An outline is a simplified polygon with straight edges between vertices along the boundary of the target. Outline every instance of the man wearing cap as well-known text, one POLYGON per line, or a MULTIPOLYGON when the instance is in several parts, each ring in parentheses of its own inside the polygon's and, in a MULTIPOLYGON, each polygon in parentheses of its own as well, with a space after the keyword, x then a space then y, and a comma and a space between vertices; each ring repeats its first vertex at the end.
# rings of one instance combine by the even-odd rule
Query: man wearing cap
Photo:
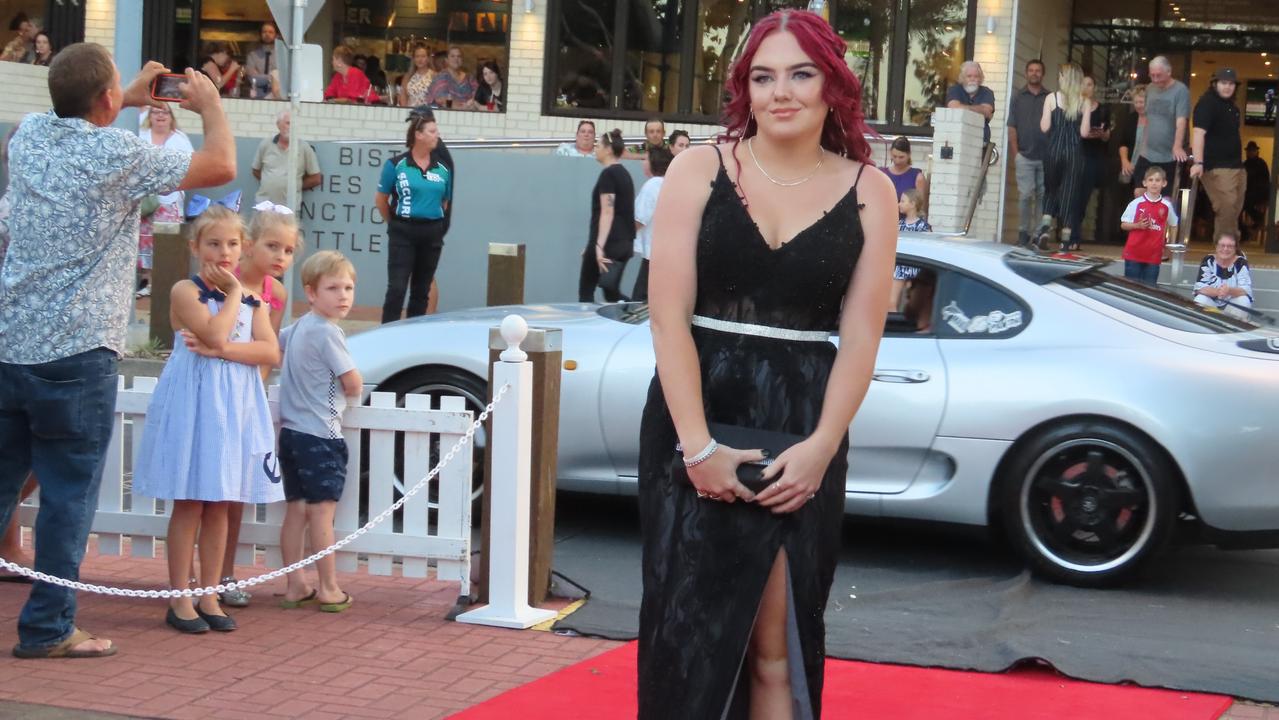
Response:
POLYGON ((1241 113, 1234 99, 1238 78, 1233 68, 1221 68, 1214 75, 1209 87, 1195 106, 1193 117, 1192 145, 1193 163, 1190 176, 1200 178, 1212 204, 1215 216, 1213 242, 1225 234, 1238 238, 1238 219, 1244 203, 1245 177, 1242 160, 1241 113))
POLYGON ((1264 224, 1270 193, 1270 170, 1266 162, 1259 155, 1260 148, 1255 141, 1249 141, 1245 148, 1244 168, 1246 176, 1246 188, 1244 196, 1244 216, 1247 220, 1245 229, 1245 241, 1258 237, 1264 224))

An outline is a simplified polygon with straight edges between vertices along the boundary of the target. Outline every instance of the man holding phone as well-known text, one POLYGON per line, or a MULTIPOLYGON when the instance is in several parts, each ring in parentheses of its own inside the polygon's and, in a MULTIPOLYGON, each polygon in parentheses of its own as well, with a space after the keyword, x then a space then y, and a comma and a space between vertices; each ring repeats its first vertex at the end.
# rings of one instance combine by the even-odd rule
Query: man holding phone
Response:
MULTIPOLYGON (((94 515, 116 399, 118 354, 124 349, 137 248, 140 202, 148 195, 227 183, 235 177, 234 141, 216 89, 207 77, 188 69, 181 106, 203 116, 204 148, 191 154, 145 144, 136 134, 111 126, 122 108, 150 105, 153 81, 167 69, 152 61, 124 88, 109 51, 94 43, 78 43, 63 49, 52 61, 47 79, 54 110, 25 117, 11 141, 12 160, 8 192, 13 212, 0 234, 8 236, 8 250, 0 275, 0 445, 0 527, 7 525, 26 474, 34 468, 42 484, 35 547, 35 570, 76 581, 94 515)), ((20 616, 14 655, 23 658, 103 657, 117 652, 112 642, 75 628, 76 597, 72 590, 37 581, 20 616)))

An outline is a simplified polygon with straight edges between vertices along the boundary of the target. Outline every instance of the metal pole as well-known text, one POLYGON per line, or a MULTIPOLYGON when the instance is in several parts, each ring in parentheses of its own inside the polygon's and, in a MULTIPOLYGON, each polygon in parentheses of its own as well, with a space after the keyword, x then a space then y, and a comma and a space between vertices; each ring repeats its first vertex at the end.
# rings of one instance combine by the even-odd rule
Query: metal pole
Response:
MULTIPOLYGON (((302 136, 301 129, 303 125, 300 110, 300 94, 302 79, 300 51, 304 40, 305 25, 304 18, 308 0, 293 0, 291 19, 291 31, 289 36, 290 68, 289 88, 290 110, 290 136, 287 157, 288 178, 287 187, 287 206, 300 216, 300 186, 298 169, 299 155, 298 145, 302 136)), ((294 296, 294 265, 286 270, 283 282, 289 297, 289 301, 284 309, 282 323, 287 324, 291 321, 294 296)))

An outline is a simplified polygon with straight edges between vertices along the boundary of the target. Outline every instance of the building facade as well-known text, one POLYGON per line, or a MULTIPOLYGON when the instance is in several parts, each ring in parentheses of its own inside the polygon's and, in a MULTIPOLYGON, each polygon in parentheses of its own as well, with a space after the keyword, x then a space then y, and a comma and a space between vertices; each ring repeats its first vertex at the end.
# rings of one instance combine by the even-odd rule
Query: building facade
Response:
MULTIPOLYGON (((580 119, 593 119, 600 131, 619 126, 629 138, 641 139, 645 119, 657 117, 696 136, 714 135, 727 70, 755 18, 782 7, 807 7, 805 0, 326 0, 306 34, 306 42, 320 46, 326 66, 304 69, 324 82, 330 50, 340 42, 377 61, 391 84, 407 69, 412 48, 423 43, 433 55, 458 46, 470 73, 483 61, 495 62, 504 78, 505 111, 486 112, 440 109, 437 114, 444 138, 455 140, 571 139, 580 119)), ((1240 68, 1242 105, 1250 92, 1263 92, 1275 74, 1268 58, 1279 55, 1279 4, 1230 0, 1184 8, 1166 0, 827 0, 822 11, 849 45, 848 62, 863 81, 867 121, 883 136, 933 137, 935 112, 965 59, 978 60, 997 99, 991 134, 1000 154, 986 172, 986 188, 973 219, 971 234, 991 238, 1015 236, 1017 196, 1010 160, 1003 156, 1008 99, 1023 82, 1022 69, 1031 58, 1045 61, 1051 88, 1058 65, 1072 59, 1094 75, 1117 122, 1127 115, 1128 90, 1145 77, 1145 59, 1158 52, 1172 57, 1176 73, 1200 93, 1215 67, 1230 64, 1240 68)), ((200 60, 206 43, 223 40, 241 59, 257 46, 261 23, 273 20, 266 0, 86 0, 75 5, 52 0, 15 0, 10 5, 46 22, 58 45, 83 38, 113 48, 140 48, 137 58, 116 56, 126 70, 154 57, 176 68, 200 60)), ((294 132, 311 140, 390 140, 403 136, 404 107, 303 103, 294 132)), ((7 89, 0 124, 49 107, 43 68, 0 62, 0 80, 7 89)), ((270 137, 283 101, 230 98, 225 102, 237 137, 270 137)), ((1100 195, 1090 224, 1097 239, 1110 240, 1104 221, 1120 198, 1118 187, 1100 195)), ((1274 156, 1274 124, 1248 124, 1245 139, 1258 142, 1267 161, 1274 156)), ((939 147, 914 158, 929 174, 953 172, 973 181, 980 168, 935 168, 939 147)), ((179 127, 199 128, 198 118, 179 112, 179 127)), ((875 161, 887 160, 881 145, 875 161)))

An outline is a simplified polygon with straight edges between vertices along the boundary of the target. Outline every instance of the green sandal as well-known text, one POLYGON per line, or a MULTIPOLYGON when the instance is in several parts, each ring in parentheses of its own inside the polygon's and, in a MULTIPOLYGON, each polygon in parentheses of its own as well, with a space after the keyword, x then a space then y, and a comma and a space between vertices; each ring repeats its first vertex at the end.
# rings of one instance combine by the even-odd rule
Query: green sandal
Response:
POLYGON ((318 603, 317 590, 313 589, 307 596, 298 600, 281 599, 280 603, 280 607, 285 610, 296 609, 300 609, 309 605, 318 603))
POLYGON ((353 603, 353 598, 348 593, 344 593, 344 599, 336 603, 321 603, 319 606, 320 611, 330 613, 337 613, 342 612, 351 607, 353 603))

